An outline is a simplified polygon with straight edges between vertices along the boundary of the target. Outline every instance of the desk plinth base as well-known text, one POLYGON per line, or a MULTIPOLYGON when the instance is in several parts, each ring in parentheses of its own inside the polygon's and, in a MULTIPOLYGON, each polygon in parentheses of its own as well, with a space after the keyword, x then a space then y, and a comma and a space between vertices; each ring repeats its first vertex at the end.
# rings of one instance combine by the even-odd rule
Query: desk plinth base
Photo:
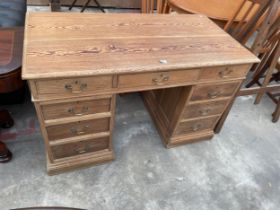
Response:
POLYGON ((200 141, 207 140, 211 140, 214 135, 214 132, 212 131, 207 131, 209 132, 204 132, 200 134, 192 135, 184 135, 171 138, 169 142, 163 140, 164 144, 165 144, 166 148, 171 148, 185 144, 190 143, 194 143, 200 141))
POLYGON ((62 173, 80 168, 84 168, 105 163, 106 163, 115 159, 115 155, 113 150, 107 150, 102 152, 102 154, 98 155, 94 155, 86 156, 78 158, 74 158, 70 160, 64 161, 59 161, 52 163, 51 162, 48 156, 48 154, 46 158, 47 160, 47 169, 48 175, 54 175, 62 173))

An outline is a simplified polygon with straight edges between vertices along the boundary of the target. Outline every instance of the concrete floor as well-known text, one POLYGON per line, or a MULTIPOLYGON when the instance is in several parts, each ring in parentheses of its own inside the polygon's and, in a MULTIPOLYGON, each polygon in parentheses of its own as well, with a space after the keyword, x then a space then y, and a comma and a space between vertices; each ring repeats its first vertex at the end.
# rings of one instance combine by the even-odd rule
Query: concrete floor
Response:
POLYGON ((7 144, 14 155, 14 159, 9 163, 0 165, 0 210, 32 206, 68 206, 96 210, 102 209, 111 210, 131 209, 136 210, 174 210, 192 209, 205 210, 224 209, 231 210, 249 209, 272 210, 280 209, 280 122, 275 124, 271 122, 271 113, 275 106, 266 96, 259 105, 253 105, 253 96, 238 97, 221 133, 217 135, 211 140, 182 146, 167 150, 163 147, 161 140, 141 99, 138 94, 130 94, 117 98, 116 122, 113 141, 116 154, 116 160, 108 164, 93 167, 50 177, 46 174, 44 146, 34 108, 28 97, 25 104, 6 107, 11 111, 16 123, 14 127, 8 130, 2 130, 0 136, 7 144))
POLYGON ((215 136, 212 140, 186 145, 168 150, 163 147, 161 140, 141 99, 138 94, 129 94, 117 98, 116 124, 113 141, 116 154, 116 160, 108 164, 93 167, 50 177, 46 175, 44 147, 33 105, 28 99, 25 104, 9 106, 16 123, 14 127, 1 133, 2 136, 14 155, 14 159, 9 163, 0 165, 0 209, 5 210, 11 208, 33 206, 67 206, 98 210, 103 209, 131 209, 135 210, 174 209, 222 209, 249 209, 273 210, 279 209, 280 203, 280 140, 280 123, 272 124, 270 114, 274 106, 270 100, 265 97, 260 105, 253 105, 253 97, 242 97, 238 98, 221 133, 215 136))

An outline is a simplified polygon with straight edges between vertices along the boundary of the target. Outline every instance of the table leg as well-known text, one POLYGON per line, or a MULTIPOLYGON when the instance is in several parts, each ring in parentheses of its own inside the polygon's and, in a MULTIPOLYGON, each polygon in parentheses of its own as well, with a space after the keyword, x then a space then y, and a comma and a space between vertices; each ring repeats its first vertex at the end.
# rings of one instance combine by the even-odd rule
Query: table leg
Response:
MULTIPOLYGON (((13 126, 14 122, 9 113, 7 110, 1 110, 0 113, 0 127, 3 128, 9 128, 13 126)), ((3 142, 0 141, 0 163, 5 163, 11 160, 12 158, 12 154, 3 142)))
POLYGON ((12 154, 3 142, 0 141, 0 163, 4 163, 9 162, 12 158, 12 154))
POLYGON ((272 121, 275 123, 279 120, 280 114, 280 97, 278 100, 278 103, 274 112, 272 115, 273 117, 272 121))

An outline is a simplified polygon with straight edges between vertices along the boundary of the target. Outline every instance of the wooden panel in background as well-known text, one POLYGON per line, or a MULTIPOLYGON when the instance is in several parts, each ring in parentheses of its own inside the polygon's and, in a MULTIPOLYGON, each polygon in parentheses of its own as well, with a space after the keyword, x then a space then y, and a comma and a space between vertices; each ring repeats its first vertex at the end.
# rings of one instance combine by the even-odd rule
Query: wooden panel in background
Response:
MULTIPOLYGON (((124 8, 135 8, 139 9, 141 5, 141 0, 124 0, 126 1, 120 0, 99 0, 100 4, 103 6, 109 7, 124 8)), ((44 6, 48 5, 49 1, 50 0, 27 0, 28 5, 40 5, 44 6)), ((61 5, 70 5, 73 1, 74 0, 61 0, 61 5)), ((78 0, 76 4, 77 5, 82 5, 84 4, 86 0, 78 0)), ((95 6, 95 5, 92 0, 92 3, 91 1, 90 5, 95 6)))

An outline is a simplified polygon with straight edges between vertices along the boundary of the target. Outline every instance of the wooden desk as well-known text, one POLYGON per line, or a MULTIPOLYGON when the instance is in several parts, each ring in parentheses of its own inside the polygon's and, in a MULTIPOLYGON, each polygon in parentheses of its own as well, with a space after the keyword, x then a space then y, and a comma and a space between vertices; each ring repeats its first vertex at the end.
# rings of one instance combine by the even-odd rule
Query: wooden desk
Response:
POLYGON ((112 134, 114 125, 115 97, 117 93, 144 91, 143 97, 161 135, 165 146, 171 147, 199 140, 210 139, 213 135, 213 130, 228 104, 239 88, 251 64, 259 61, 256 57, 243 47, 206 17, 197 15, 107 14, 50 13, 31 13, 27 16, 25 40, 24 59, 22 78, 28 79, 45 142, 48 158, 48 171, 50 175, 70 169, 104 162, 114 159, 114 151, 112 145, 112 134))

